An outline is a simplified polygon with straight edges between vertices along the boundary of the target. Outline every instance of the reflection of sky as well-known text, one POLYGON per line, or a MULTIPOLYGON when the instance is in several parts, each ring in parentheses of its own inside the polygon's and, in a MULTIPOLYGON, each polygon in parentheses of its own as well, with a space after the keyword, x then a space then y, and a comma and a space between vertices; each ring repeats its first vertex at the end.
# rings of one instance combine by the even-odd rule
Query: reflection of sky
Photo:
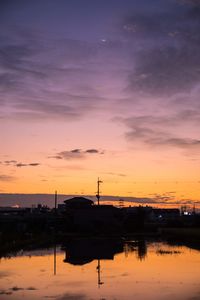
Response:
POLYGON ((199 252, 185 247, 168 246, 162 243, 156 243, 148 245, 147 259, 139 260, 137 247, 132 249, 129 247, 125 249, 126 253, 121 253, 116 255, 113 260, 101 260, 101 279, 104 284, 98 289, 97 259, 88 264, 80 266, 75 266, 62 262, 65 256, 64 252, 58 253, 57 258, 57 276, 53 275, 54 260, 52 248, 52 255, 48 250, 45 256, 43 250, 40 257, 38 250, 36 256, 32 250, 30 256, 25 255, 8 259, 1 259, 0 288, 1 293, 0 298, 7 298, 15 300, 25 298, 30 300, 34 299, 51 298, 59 300, 92 299, 127 299, 127 300, 135 298, 146 300, 156 299, 161 300, 167 299, 172 293, 174 299, 188 300, 193 297, 197 297, 199 292, 199 252), (186 269, 185 262, 187 262, 187 271, 186 269), (6 296, 6 292, 11 294, 6 296))
MULTIPOLYGON (((3 184, 2 192, 47 192, 55 185, 64 193, 94 193, 93 188, 95 179, 99 174, 107 183, 105 189, 107 194, 119 194, 127 195, 132 188, 133 182, 142 182, 143 197, 151 193, 167 193, 172 189, 175 182, 181 182, 181 186, 175 189, 178 199, 198 198, 194 191, 198 189, 198 170, 200 140, 198 126, 200 122, 199 117, 200 42, 199 38, 200 20, 200 10, 199 1, 178 1, 174 0, 140 1, 117 0, 103 1, 80 0, 66 1, 38 1, 30 2, 17 0, 17 1, 1 1, 0 14, 0 69, 0 119, 3 144, 0 152, 1 168, 0 179, 3 184), (195 188, 185 189, 185 182, 193 182, 195 188), (156 180, 160 183, 157 191, 153 184, 156 180), (120 179, 122 184, 117 186, 114 183, 120 179), (125 175, 122 181, 118 174, 125 175), (66 182, 71 186, 66 190, 66 182), (151 182, 150 187, 144 182, 151 182)), ((134 193, 139 196, 138 188, 134 193)))

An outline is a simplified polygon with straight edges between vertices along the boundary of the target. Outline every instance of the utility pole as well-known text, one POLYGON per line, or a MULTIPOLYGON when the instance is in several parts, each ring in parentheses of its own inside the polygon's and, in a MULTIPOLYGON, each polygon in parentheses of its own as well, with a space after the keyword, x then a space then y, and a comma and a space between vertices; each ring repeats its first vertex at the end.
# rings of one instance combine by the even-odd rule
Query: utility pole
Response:
POLYGON ((57 212, 57 191, 55 191, 55 215, 57 212))
POLYGON ((98 206, 100 203, 99 204, 100 199, 100 183, 104 182, 102 181, 98 178, 97 183, 97 193, 96 197, 98 202, 98 206))
POLYGON ((56 246, 56 242, 57 226, 57 189, 55 192, 55 208, 54 206, 55 210, 54 213, 55 217, 54 224, 54 275, 56 275, 56 249, 57 251, 56 246))

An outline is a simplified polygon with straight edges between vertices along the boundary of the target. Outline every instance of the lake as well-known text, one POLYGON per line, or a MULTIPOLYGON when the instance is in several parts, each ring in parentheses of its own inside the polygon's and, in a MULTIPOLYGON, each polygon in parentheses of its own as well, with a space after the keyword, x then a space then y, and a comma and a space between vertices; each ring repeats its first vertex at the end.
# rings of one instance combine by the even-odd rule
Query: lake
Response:
POLYGON ((142 241, 132 240, 124 242, 106 240, 73 240, 61 246, 58 246, 47 249, 40 249, 29 251, 21 251, 13 255, 1 258, 0 263, 0 299, 24 299, 28 300, 39 299, 74 300, 98 300, 162 300, 166 299, 181 300, 200 300, 200 251, 184 246, 172 245, 162 242, 142 241))

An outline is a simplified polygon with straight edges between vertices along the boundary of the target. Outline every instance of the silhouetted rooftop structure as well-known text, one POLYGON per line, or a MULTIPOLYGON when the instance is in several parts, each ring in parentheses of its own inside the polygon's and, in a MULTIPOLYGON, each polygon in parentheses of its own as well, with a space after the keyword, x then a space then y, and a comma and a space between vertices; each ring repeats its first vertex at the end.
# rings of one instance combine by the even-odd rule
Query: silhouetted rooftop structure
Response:
POLYGON ((83 197, 73 197, 73 198, 65 200, 64 202, 66 206, 66 207, 71 208, 84 208, 92 206, 94 203, 93 201, 87 198, 83 197))

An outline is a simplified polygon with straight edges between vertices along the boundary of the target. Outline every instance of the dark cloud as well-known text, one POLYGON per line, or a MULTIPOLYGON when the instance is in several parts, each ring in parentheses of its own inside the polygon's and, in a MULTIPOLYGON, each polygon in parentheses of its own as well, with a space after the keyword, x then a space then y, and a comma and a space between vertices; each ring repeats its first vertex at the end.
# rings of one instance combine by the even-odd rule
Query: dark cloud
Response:
MULTIPOLYGON (((191 205, 196 204, 199 208, 200 202, 197 200, 195 201, 191 199, 184 199, 176 200, 172 198, 176 196, 173 194, 163 193, 165 194, 150 194, 149 197, 128 197, 118 196, 120 197, 114 196, 102 196, 101 201, 104 202, 108 201, 111 202, 119 202, 120 198, 127 202, 138 204, 147 204, 152 205, 156 204, 163 205, 169 205, 169 207, 174 205, 178 206, 186 204, 191 205)), ((23 207, 31 206, 31 205, 40 201, 42 205, 47 205, 52 208, 52 199, 53 195, 51 194, 12 194, 0 193, 0 199, 3 206, 11 206, 17 204, 23 207)), ((78 195, 67 195, 59 194, 59 203, 62 203, 67 198, 71 198, 78 195)), ((96 197, 92 195, 84 195, 90 198, 96 201, 96 197)))
POLYGON ((18 291, 23 290, 25 289, 20 287, 15 286, 11 288, 10 289, 10 290, 14 291, 18 291))
POLYGON ((104 174, 115 176, 124 177, 128 176, 127 175, 122 173, 119 173, 108 172, 104 174))
POLYGON ((99 150, 95 149, 89 149, 84 152, 86 153, 99 153, 99 150))
POLYGON ((147 13, 138 15, 133 15, 126 20, 123 26, 124 33, 127 34, 129 39, 135 43, 135 49, 133 52, 133 70, 129 77, 129 84, 128 89, 142 93, 150 94, 156 96, 156 95, 169 96, 182 91, 190 91, 195 85, 199 84, 200 78, 200 38, 199 34, 200 28, 200 12, 199 7, 190 7, 186 5, 180 6, 174 3, 174 6, 163 11, 158 10, 151 14, 147 13))
POLYGON ((12 273, 7 271, 0 271, 0 279, 2 279, 6 277, 10 277, 8 276, 12 275, 12 273))
POLYGON ((29 163, 28 166, 33 166, 34 167, 35 166, 39 166, 41 164, 39 163, 29 163))
POLYGON ((59 160, 62 159, 62 156, 58 155, 54 155, 52 156, 48 156, 48 158, 54 158, 59 160))
POLYGON ((15 160, 7 160, 2 163, 3 164, 7 166, 23 167, 32 166, 30 167, 35 167, 40 165, 41 164, 37 162, 27 163, 18 162, 15 160))
POLYGON ((77 151, 79 152, 75 151, 74 153, 74 150, 69 150, 71 151, 63 151, 59 152, 56 156, 62 157, 62 159, 70 160, 73 159, 81 159, 85 158, 85 157, 84 153, 77 151))
POLYGON ((8 175, 0 174, 0 181, 9 181, 7 182, 11 181, 14 181, 16 178, 13 176, 8 175))
POLYGON ((80 149, 74 149, 70 151, 72 153, 79 154, 83 151, 80 149))
POLYGON ((12 295, 12 292, 11 291, 1 290, 0 291, 0 295, 12 295))
POLYGON ((27 166, 35 167, 40 165, 40 163, 27 163, 29 164, 25 163, 21 163, 21 162, 14 165, 17 167, 29 167, 27 166))
POLYGON ((4 161, 4 164, 9 165, 12 164, 10 165, 15 164, 18 162, 15 160, 8 160, 4 161))
MULTIPOLYGON (((186 149, 194 150, 200 148, 200 138, 193 138, 183 133, 175 133, 180 130, 183 125, 192 124, 197 121, 199 117, 192 119, 193 113, 189 114, 183 111, 183 113, 165 116, 152 116, 146 115, 124 119, 121 121, 130 129, 126 133, 126 138, 130 141, 143 143, 150 146, 164 146, 162 147, 171 146, 186 149), (185 114, 185 119, 182 118, 185 114)), ((194 112, 194 116, 196 115, 194 112)))
MULTIPOLYGON (((76 30, 68 21, 75 23, 69 12, 68 18, 64 17, 62 25, 58 22, 53 31, 43 30, 52 28, 49 8, 45 4, 29 5, 25 3, 18 7, 13 3, 18 12, 10 14, 10 8, 7 11, 8 22, 5 18, 1 25, 6 29, 1 35, 0 50, 0 64, 1 68, 0 83, 0 100, 2 104, 0 111, 0 116, 6 118, 11 116, 20 120, 60 120, 68 121, 77 120, 94 111, 104 110, 108 107, 115 110, 120 109, 114 103, 118 98, 130 97, 130 102, 134 102, 138 95, 142 94, 167 97, 183 91, 190 91, 200 81, 200 39, 199 35, 200 23, 199 12, 197 1, 187 1, 194 5, 168 1, 155 1, 155 11, 153 4, 143 0, 140 4, 125 0, 126 6, 119 0, 114 10, 119 6, 124 7, 116 22, 121 24, 119 32, 116 28, 107 28, 105 32, 109 37, 98 38, 97 34, 91 42, 86 33, 78 39, 75 34, 76 30), (46 7, 41 29, 37 29, 36 15, 39 6, 46 7), (30 24, 25 17, 20 24, 17 17, 20 10, 30 17, 30 24), (70 34, 62 28, 73 28, 70 34), (62 36, 55 34, 56 31, 60 31, 62 36), (109 89, 106 86, 109 78, 109 89), (132 5, 132 10, 127 8, 132 5)), ((68 5, 63 3, 57 8, 62 16, 62 8, 68 5)), ((109 12, 113 11, 113 3, 107 4, 109 12)), ((76 20, 78 29, 80 26, 80 20, 76 20)), ((68 11, 75 9, 69 5, 68 11)), ((51 0, 51 9, 54 4, 51 0)))
POLYGON ((106 57, 110 50, 111 45, 104 47, 96 43, 92 43, 85 41, 75 40, 67 38, 61 39, 51 36, 46 37, 36 31, 32 30, 21 32, 18 27, 15 31, 12 30, 7 32, 8 38, 4 42, 0 42, 0 64, 1 68, 0 83, 0 99, 3 105, 1 110, 5 118, 10 114, 14 117, 21 120, 36 119, 42 120, 51 119, 71 120, 78 119, 101 106, 101 102, 106 102, 107 96, 100 93, 96 87, 100 81, 104 80, 105 69, 101 67, 97 67, 100 63, 103 66, 104 59, 109 60, 106 57), (5 112, 4 105, 10 109, 5 112))
POLYGON ((163 203, 167 203, 167 202, 175 200, 175 196, 173 192, 173 194, 171 193, 165 193, 163 194, 156 194, 152 195, 152 197, 156 202, 163 203))
POLYGON ((136 126, 135 126, 131 128, 131 131, 127 132, 126 137, 130 140, 135 141, 139 141, 152 146, 157 146, 155 145, 162 146, 173 146, 183 148, 199 148, 200 146, 200 139, 184 138, 174 137, 169 135, 169 133, 163 131, 148 129, 150 128, 143 128, 136 126))
POLYGON ((19 167, 26 167, 28 165, 24 163, 18 163, 14 166, 19 167))
POLYGON ((38 289, 32 286, 29 287, 25 289, 28 290, 33 291, 38 289))
POLYGON ((63 159, 69 160, 74 159, 84 159, 88 157, 90 155, 98 154, 102 154, 102 151, 101 151, 97 149, 88 149, 84 150, 80 149, 71 149, 73 150, 62 151, 53 156, 50 156, 50 158, 63 159))
POLYGON ((80 294, 76 293, 78 294, 73 293, 75 294, 69 293, 67 293, 63 295, 56 298, 58 300, 85 300, 89 298, 84 294, 80 294))
POLYGON ((176 0, 179 2, 183 4, 187 4, 192 5, 196 7, 200 7, 200 1, 198 0, 176 0))

